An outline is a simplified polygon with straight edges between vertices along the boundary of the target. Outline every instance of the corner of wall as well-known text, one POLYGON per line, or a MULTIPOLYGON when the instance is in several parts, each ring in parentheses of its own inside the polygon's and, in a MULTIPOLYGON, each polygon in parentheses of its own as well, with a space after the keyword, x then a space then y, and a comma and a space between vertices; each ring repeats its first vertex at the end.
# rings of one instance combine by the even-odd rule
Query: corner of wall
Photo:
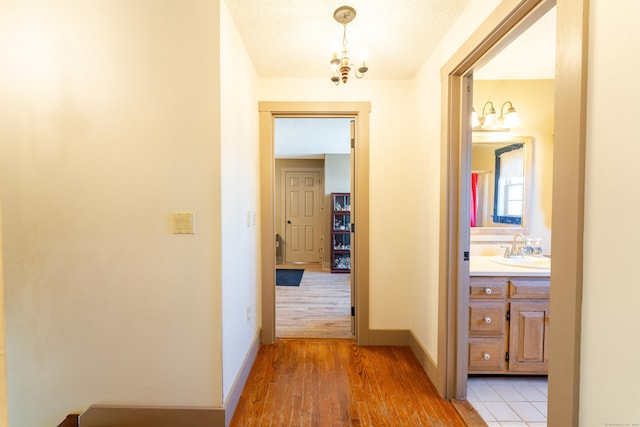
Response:
POLYGON ((438 381, 437 368, 437 364, 435 362, 424 348, 418 339, 412 331, 409 331, 409 346, 425 372, 436 388, 440 396, 444 396, 444 391, 439 388, 440 381, 438 381))

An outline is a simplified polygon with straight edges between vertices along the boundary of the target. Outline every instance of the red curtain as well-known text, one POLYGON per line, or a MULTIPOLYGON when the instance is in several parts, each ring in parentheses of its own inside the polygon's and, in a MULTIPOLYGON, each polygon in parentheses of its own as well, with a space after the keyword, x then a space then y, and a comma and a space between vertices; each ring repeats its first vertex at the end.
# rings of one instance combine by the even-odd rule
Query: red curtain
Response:
POLYGON ((470 227, 476 227, 477 214, 477 210, 478 182, 478 173, 471 173, 471 192, 470 215, 470 227))

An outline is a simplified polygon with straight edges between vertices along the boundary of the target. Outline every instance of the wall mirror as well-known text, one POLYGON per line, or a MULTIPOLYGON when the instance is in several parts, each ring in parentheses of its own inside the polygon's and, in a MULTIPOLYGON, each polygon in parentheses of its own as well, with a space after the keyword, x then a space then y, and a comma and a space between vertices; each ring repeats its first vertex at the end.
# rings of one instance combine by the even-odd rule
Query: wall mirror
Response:
POLYGON ((474 134, 472 140, 471 210, 471 234, 499 235, 521 233, 525 235, 529 233, 532 172, 532 151, 533 138, 529 136, 500 136, 478 135, 474 134))

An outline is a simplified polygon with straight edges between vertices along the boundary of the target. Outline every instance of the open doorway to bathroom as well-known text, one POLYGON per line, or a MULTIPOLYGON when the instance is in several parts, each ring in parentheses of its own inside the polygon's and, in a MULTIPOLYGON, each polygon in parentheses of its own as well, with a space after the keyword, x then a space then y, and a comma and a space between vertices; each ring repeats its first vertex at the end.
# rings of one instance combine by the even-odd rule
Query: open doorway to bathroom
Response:
MULTIPOLYGON (((578 425, 579 409, 581 334, 581 300, 583 281, 584 170, 587 72, 588 2, 558 2, 556 32, 556 58, 560 58, 555 67, 553 126, 555 143, 553 150, 553 206, 552 223, 553 245, 550 309, 554 312, 548 335, 550 358, 548 377, 549 396, 547 410, 548 423, 555 425, 578 425)), ((442 67, 443 80, 447 76, 442 92, 443 111, 442 154, 442 190, 440 223, 442 237, 440 241, 440 290, 442 297, 439 302, 438 360, 445 361, 437 371, 441 393, 448 398, 463 399, 467 397, 469 316, 469 244, 471 164, 470 160, 472 101, 470 80, 475 69, 483 65, 486 55, 494 54, 506 46, 556 5, 556 0, 524 0, 520 2, 502 2, 442 67)))
POLYGON ((461 156, 470 169, 463 167, 462 176, 468 175, 469 237, 470 261, 469 265, 468 336, 464 346, 467 360, 467 399, 487 423, 501 425, 508 423, 535 426, 546 425, 547 417, 548 329, 549 325, 550 285, 551 208, 553 180, 555 46, 556 10, 554 6, 496 55, 487 55, 469 78, 471 101, 476 116, 472 122, 471 143, 461 156), (516 112, 518 119, 509 124, 507 114, 516 112))
POLYGON ((352 178, 351 117, 281 117, 274 119, 274 160, 276 251, 275 326, 277 338, 353 338, 351 257, 353 249, 351 243, 351 202, 352 178), (296 276, 299 280, 287 281, 288 276, 296 276))

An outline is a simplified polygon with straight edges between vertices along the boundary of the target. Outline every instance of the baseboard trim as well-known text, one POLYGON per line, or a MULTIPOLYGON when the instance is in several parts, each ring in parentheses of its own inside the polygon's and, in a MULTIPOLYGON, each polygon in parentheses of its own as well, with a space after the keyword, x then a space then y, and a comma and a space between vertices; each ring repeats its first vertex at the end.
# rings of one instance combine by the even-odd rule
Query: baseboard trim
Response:
POLYGON ((227 427, 230 423, 236 408, 259 349, 261 331, 259 330, 254 339, 223 407, 154 406, 133 405, 93 404, 79 416, 79 425, 83 427, 173 427, 177 426, 184 427, 227 427))
POLYGON ((386 345, 409 346, 410 342, 410 336, 411 334, 409 330, 369 330, 369 345, 379 345, 384 346, 386 345))
POLYGON ((409 331, 410 338, 409 341, 409 346, 416 357, 432 383, 434 384, 438 384, 437 379, 437 364, 431 357, 412 331, 409 331))
POLYGON ((225 427, 229 425, 237 407, 241 395, 251 370, 253 366, 259 350, 261 341, 261 329, 259 329, 253 340, 248 352, 243 362, 240 370, 233 384, 224 404, 225 422, 225 427))
POLYGON ((96 404, 91 406, 79 416, 79 425, 83 427, 128 427, 132 426, 141 427, 202 427, 206 426, 217 427, 225 427, 225 419, 224 408, 206 407, 171 407, 124 405, 116 405, 96 404))

